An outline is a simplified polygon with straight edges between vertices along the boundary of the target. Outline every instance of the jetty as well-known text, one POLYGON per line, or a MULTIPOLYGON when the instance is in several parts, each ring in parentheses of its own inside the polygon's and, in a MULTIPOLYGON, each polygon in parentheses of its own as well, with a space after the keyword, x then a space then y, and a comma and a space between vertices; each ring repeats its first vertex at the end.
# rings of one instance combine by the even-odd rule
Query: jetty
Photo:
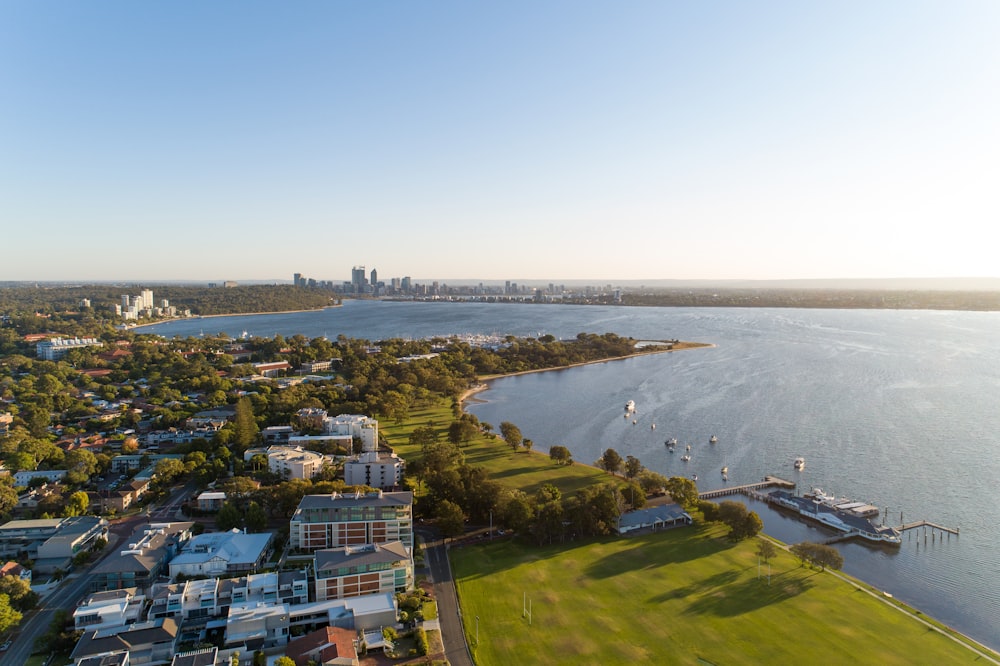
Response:
POLYGON ((952 534, 959 535, 959 529, 945 527, 926 520, 922 520, 904 524, 894 528, 898 531, 902 532, 913 529, 917 529, 921 527, 928 527, 934 530, 938 530, 952 534))
POLYGON ((753 483, 725 487, 720 489, 701 492, 699 494, 699 499, 710 499, 735 494, 750 494, 765 488, 776 487, 789 489, 793 489, 797 486, 794 482, 768 475, 762 481, 753 483))

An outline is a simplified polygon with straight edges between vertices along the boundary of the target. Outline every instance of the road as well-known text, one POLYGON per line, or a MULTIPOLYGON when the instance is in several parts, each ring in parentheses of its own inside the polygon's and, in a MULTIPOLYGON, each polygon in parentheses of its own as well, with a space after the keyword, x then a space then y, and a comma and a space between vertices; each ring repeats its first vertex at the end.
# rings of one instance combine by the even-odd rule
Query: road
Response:
POLYGON ((440 627, 446 657, 451 666, 474 666, 465 638, 454 582, 448 557, 447 549, 442 539, 433 531, 421 529, 417 532, 425 541, 425 560, 430 570, 437 602, 440 627))

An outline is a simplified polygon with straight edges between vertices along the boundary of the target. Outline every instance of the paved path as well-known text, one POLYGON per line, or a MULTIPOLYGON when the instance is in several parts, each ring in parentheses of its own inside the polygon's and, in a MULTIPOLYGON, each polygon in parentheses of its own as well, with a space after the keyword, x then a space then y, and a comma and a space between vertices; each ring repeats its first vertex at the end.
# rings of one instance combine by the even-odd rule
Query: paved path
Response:
POLYGON ((445 544, 437 534, 428 530, 418 530, 418 534, 423 538, 425 545, 425 561, 430 571, 438 607, 438 614, 445 655, 451 666, 474 666, 465 638, 456 591, 445 544))

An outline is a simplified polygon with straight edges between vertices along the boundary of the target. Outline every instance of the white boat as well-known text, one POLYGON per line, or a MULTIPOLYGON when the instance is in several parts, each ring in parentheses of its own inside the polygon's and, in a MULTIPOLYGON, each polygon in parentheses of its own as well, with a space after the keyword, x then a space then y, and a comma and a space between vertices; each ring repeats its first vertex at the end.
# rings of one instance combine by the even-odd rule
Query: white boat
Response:
POLYGON ((625 404, 625 410, 628 414, 635 411, 635 402, 632 400, 628 400, 625 404))
POLYGON ((692 445, 688 444, 686 445, 686 449, 688 452, 691 451, 691 446, 692 445))
POLYGON ((680 458, 680 459, 685 462, 687 462, 691 460, 691 456, 686 454, 680 458))
POLYGON ((804 457, 797 457, 794 462, 794 467, 796 470, 800 470, 804 469, 806 462, 804 457))
POLYGON ((709 438, 709 443, 714 444, 715 442, 716 444, 718 440, 717 436, 713 435, 709 438))
POLYGON ((725 475, 728 473, 728 466, 724 466, 721 468, 721 472, 724 476, 725 475))
POLYGON ((655 430, 656 426, 655 424, 651 424, 651 430, 655 430))

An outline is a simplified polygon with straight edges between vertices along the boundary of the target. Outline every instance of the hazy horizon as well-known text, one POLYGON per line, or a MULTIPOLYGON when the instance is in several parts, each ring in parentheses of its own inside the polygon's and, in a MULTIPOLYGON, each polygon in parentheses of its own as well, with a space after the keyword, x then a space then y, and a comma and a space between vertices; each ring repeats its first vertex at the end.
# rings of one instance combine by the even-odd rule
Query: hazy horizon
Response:
POLYGON ((345 281, 356 263, 385 276, 456 283, 467 281, 563 282, 985 278, 997 275, 992 229, 1000 215, 995 183, 1000 181, 1000 90, 993 79, 1000 68, 1000 5, 982 0, 944 4, 903 2, 795 3, 568 2, 269 3, 265 2, 81 3, 60 0, 50 3, 5 3, 0 9, 0 82, 10 103, 0 106, 0 205, 5 253, 0 280, 95 281, 136 274, 143 281, 291 280, 292 272, 322 280, 345 281))

